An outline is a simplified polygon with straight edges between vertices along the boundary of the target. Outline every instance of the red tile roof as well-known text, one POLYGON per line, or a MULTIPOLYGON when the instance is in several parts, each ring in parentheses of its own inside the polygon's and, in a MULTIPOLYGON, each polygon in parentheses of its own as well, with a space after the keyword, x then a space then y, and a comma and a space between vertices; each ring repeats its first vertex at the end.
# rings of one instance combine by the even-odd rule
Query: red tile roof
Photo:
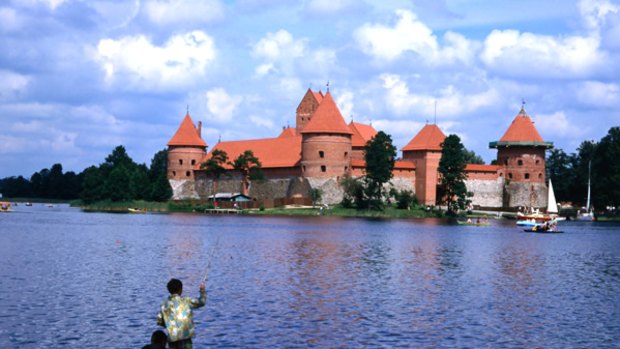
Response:
POLYGON ((426 124, 412 140, 402 149, 403 151, 420 150, 441 150, 441 144, 446 137, 444 133, 440 130, 438 126, 434 124, 426 124))
POLYGON ((206 147, 207 145, 204 141, 200 136, 189 114, 186 115, 175 134, 170 140, 167 145, 170 146, 195 146, 206 147))
POLYGON ((500 142, 544 142, 542 138, 535 127, 533 122, 527 114, 523 107, 521 110, 500 140, 500 142))
POLYGON ((363 124, 359 123, 356 123, 352 121, 349 125, 349 127, 352 132, 352 147, 361 147, 365 146, 367 142, 375 136, 378 132, 370 125, 363 124))
POLYGON ((286 127, 288 128, 284 128, 283 130, 277 138, 289 137, 293 137, 296 136, 296 129, 291 127, 286 127))
MULTIPOLYGON (((400 160, 396 160, 395 162, 394 169, 407 170, 415 170, 415 165, 413 162, 400 160)), ((352 159, 351 162, 351 167, 356 168, 365 168, 366 164, 365 160, 352 159)))
MULTIPOLYGON (((247 140, 224 142, 220 142, 215 145, 209 154, 202 159, 201 163, 210 158, 213 150, 218 149, 225 151, 229 157, 229 161, 232 161, 247 150, 252 150, 254 154, 259 160, 263 168, 271 168, 294 167, 299 165, 301 158, 301 136, 291 136, 289 137, 270 138, 266 139, 247 140)), ((230 169, 232 167, 228 165, 223 167, 230 169)), ((199 169, 198 165, 195 169, 199 169)))
POLYGON ((475 164, 467 164, 465 168, 465 171, 476 172, 497 172, 500 167, 500 166, 495 165, 475 164))
POLYGON ((327 92, 316 111, 315 111, 310 120, 300 133, 327 133, 352 134, 352 133, 342 116, 330 93, 327 92))
POLYGON ((318 103, 320 104, 324 96, 321 91, 317 92, 312 91, 313 94, 318 103))

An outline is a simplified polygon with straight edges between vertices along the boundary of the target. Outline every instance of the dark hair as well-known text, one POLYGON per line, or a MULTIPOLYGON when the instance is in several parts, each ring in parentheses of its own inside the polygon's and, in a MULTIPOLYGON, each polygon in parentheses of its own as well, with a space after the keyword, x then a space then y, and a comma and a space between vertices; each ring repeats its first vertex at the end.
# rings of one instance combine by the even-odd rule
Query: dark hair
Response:
POLYGON ((159 344, 165 347, 168 338, 166 334, 161 330, 157 330, 155 331, 154 331, 151 337, 151 344, 159 344))
POLYGON ((167 288, 171 295, 172 294, 180 294, 182 291, 183 286, 181 281, 173 278, 173 279, 170 280, 167 285, 167 288))

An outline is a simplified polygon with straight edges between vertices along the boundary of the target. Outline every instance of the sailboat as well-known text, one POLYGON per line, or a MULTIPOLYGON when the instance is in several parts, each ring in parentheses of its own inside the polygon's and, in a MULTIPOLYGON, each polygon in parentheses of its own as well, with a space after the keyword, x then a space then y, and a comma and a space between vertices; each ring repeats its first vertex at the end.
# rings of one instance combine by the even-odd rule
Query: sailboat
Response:
POLYGON ((517 226, 536 226, 540 224, 540 222, 551 221, 555 221, 559 220, 558 214, 557 203, 555 196, 551 179, 549 179, 548 192, 548 197, 547 204, 546 213, 541 213, 537 211, 529 214, 517 213, 517 226))
POLYGON ((587 201, 586 208, 586 212, 580 213, 582 212, 578 212, 577 217, 578 220, 584 220, 591 221, 595 220, 593 212, 590 201, 591 193, 591 161, 589 162, 588 181, 587 201))

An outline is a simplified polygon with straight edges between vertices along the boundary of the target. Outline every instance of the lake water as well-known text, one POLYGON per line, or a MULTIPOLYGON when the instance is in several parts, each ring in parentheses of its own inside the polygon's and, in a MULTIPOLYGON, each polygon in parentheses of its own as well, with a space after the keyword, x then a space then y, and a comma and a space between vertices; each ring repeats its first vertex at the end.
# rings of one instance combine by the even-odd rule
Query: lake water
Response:
POLYGON ((207 305, 195 311, 195 348, 620 348, 620 224, 562 222, 563 235, 523 234, 513 221, 493 220, 490 227, 454 226, 438 220, 371 220, 322 217, 298 218, 235 216, 210 216, 194 214, 121 214, 87 213, 62 205, 51 208, 36 203, 34 207, 17 206, 14 213, 0 214, 0 347, 26 348, 138 348, 149 342, 159 305, 167 296, 166 283, 172 276, 184 281, 184 295, 198 296, 198 286, 211 259, 207 290, 207 305))

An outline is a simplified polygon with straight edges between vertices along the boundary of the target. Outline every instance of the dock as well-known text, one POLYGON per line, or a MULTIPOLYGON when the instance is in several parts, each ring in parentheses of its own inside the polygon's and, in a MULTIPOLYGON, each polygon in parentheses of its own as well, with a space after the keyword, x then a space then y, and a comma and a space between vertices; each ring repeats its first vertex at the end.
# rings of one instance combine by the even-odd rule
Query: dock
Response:
POLYGON ((236 209, 206 209, 205 208, 204 213, 209 214, 241 214, 242 212, 242 210, 236 209))

